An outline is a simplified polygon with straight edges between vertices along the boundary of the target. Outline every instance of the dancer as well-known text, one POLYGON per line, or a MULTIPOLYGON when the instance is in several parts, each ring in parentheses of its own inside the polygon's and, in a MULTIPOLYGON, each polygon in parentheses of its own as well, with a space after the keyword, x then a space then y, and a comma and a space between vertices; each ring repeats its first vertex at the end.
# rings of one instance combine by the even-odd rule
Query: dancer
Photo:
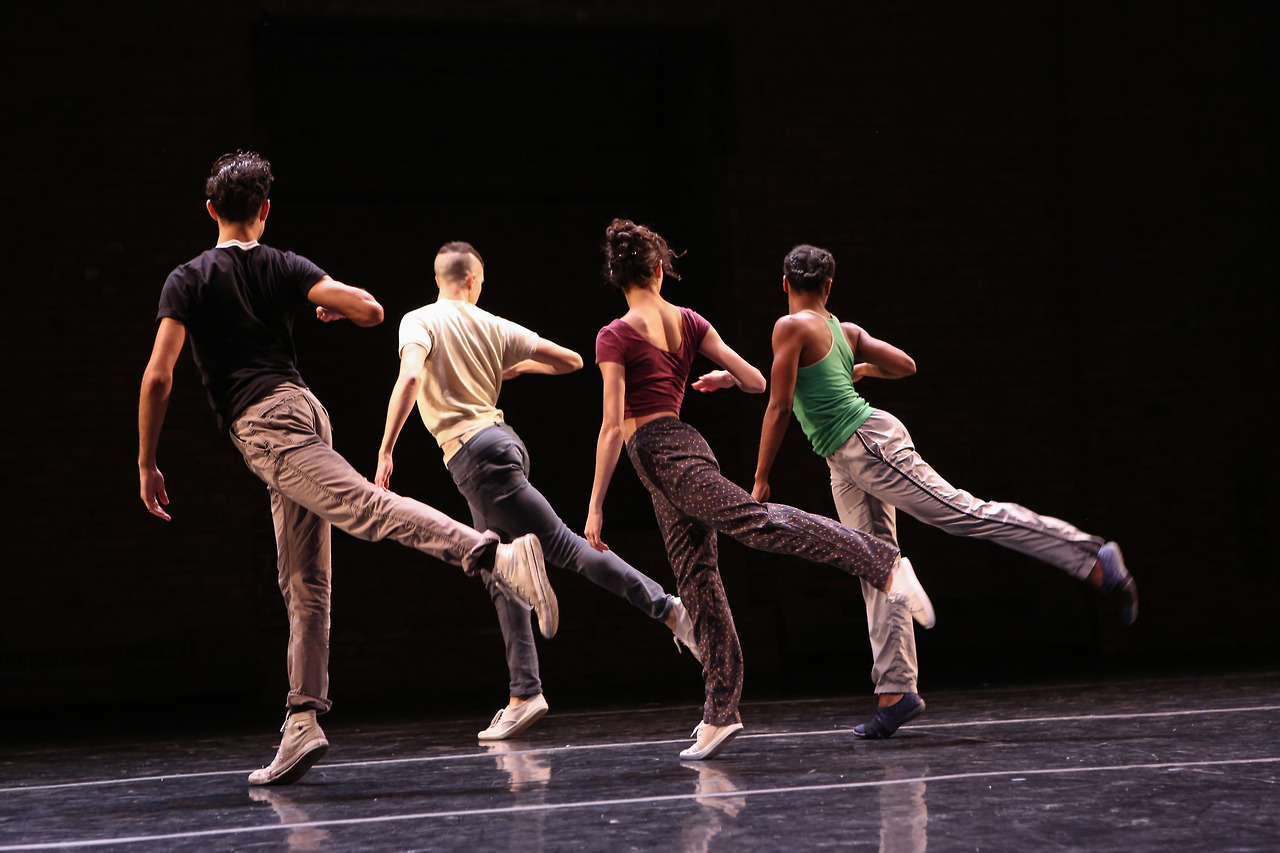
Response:
POLYGON ((273 178, 269 163, 256 153, 240 151, 216 160, 206 184, 207 210, 218 225, 218 244, 170 273, 161 294, 154 347, 142 381, 139 406, 139 466, 141 499, 151 513, 168 522, 169 497, 155 457, 172 387, 175 364, 189 333, 193 353, 221 428, 227 430, 250 470, 268 486, 278 549, 279 584, 289 616, 287 715, 281 743, 272 764, 249 775, 250 784, 289 784, 300 778, 327 750, 328 742, 315 717, 329 710, 328 682, 331 570, 330 525, 369 541, 389 538, 474 574, 490 571, 510 598, 537 611, 541 631, 548 637, 555 634, 559 609, 544 572, 540 545, 533 535, 503 545, 495 532, 480 533, 419 502, 379 489, 359 474, 333 449, 328 414, 298 374, 292 331, 295 314, 309 301, 322 322, 346 319, 367 328, 383 321, 383 307, 366 291, 337 282, 304 257, 259 243, 270 208, 269 191, 273 178))
MULTIPOLYGON (((536 533, 548 562, 575 572, 625 599, 653 619, 660 620, 699 657, 692 636, 692 624, 680 600, 611 552, 598 552, 565 525, 541 493, 528 482, 530 463, 527 448, 496 406, 503 381, 524 373, 565 374, 583 367, 580 355, 476 306, 485 283, 483 259, 469 243, 451 241, 439 250, 434 263, 438 301, 404 315, 399 332, 401 368, 391 395, 374 483, 389 489, 395 443, 416 400, 422 420, 443 451, 445 465, 470 507, 475 527, 496 531, 504 540, 521 534, 536 533)), ((523 732, 547 711, 528 609, 510 602, 487 571, 482 571, 498 614, 505 645, 510 678, 509 702, 477 736, 482 740, 502 740, 523 732)))
MULTIPOLYGON (((914 374, 916 364, 904 351, 873 337, 853 323, 841 323, 826 307, 836 269, 831 253, 808 244, 795 247, 785 258, 783 285, 790 312, 776 322, 773 333, 772 391, 763 424, 752 496, 761 501, 770 497, 769 474, 793 410, 817 454, 825 458, 832 473, 832 491, 841 521, 897 544, 895 508, 954 535, 986 539, 1042 560, 1103 591, 1118 610, 1122 622, 1132 624, 1138 613, 1138 593, 1117 544, 1092 536, 1061 520, 1042 516, 1015 504, 985 502, 943 480, 918 454, 904 425, 888 412, 870 407, 853 385, 864 377, 895 379, 914 374)), ((917 691, 917 660, 913 627, 903 607, 864 581, 863 586, 873 658, 872 676, 878 696, 878 710, 872 722, 855 727, 855 735, 883 739, 923 711, 924 703, 917 691)))
POLYGON ((606 234, 607 278, 622 290, 630 310, 598 332, 595 355, 603 378, 603 420, 597 448, 596 467, 585 538, 598 550, 608 548, 601 538, 604 498, 624 442, 635 471, 650 493, 682 601, 692 617, 695 638, 702 653, 706 696, 703 719, 694 730, 695 744, 680 753, 686 759, 707 759, 717 755, 742 728, 738 707, 742 686, 742 654, 717 567, 717 534, 724 533, 750 547, 767 552, 794 555, 863 577, 929 619, 933 608, 906 565, 899 566, 897 547, 874 537, 785 505, 760 503, 720 474, 718 463, 702 436, 678 417, 694 355, 701 353, 723 368, 701 376, 692 387, 704 392, 733 387, 760 394, 766 387, 762 374, 738 355, 700 314, 667 302, 660 294, 666 277, 677 278, 670 249, 661 235, 627 220, 613 220, 606 234))

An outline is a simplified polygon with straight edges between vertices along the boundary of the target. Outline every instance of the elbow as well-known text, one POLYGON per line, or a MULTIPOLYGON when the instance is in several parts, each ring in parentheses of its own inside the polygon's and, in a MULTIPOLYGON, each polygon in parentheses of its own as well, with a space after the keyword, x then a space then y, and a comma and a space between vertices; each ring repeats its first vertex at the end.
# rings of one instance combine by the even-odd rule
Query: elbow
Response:
POLYGON ((147 397, 164 396, 170 392, 172 384, 172 374, 149 369, 144 372, 142 383, 142 394, 147 397))
POLYGON ((380 304, 373 300, 371 303, 364 306, 359 318, 352 318, 355 323, 362 327, 371 327, 380 324, 384 319, 384 310, 380 304))
POLYGON ((567 359, 565 365, 564 373, 575 372, 583 368, 583 358, 576 352, 570 352, 571 358, 567 359))
POLYGON ((759 394, 765 392, 767 388, 767 384, 762 374, 757 371, 753 375, 740 380, 740 384, 743 390, 752 394, 759 394))
POLYGON ((908 357, 902 367, 899 376, 903 378, 911 376, 915 374, 917 370, 915 361, 909 357, 908 357))

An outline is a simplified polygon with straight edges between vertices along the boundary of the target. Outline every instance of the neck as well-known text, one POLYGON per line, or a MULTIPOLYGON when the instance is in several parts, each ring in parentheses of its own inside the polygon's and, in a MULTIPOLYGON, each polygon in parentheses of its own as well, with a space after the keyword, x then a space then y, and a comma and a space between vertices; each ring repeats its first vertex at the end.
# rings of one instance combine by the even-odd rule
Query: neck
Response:
POLYGON ((222 243, 232 240, 243 242, 253 242, 259 240, 263 232, 264 223, 259 220, 252 223, 231 223, 219 222, 218 237, 218 243, 222 243))
POLYGON ((790 314, 795 314, 807 310, 811 310, 825 316, 827 314, 826 305, 827 300, 824 294, 800 292, 791 289, 788 294, 788 305, 790 314))
POLYGON ((472 289, 464 285, 454 284, 447 284, 439 286, 439 298, 447 300, 461 301, 470 304, 476 304, 478 298, 472 289))
POLYGON ((633 308, 660 304, 664 302, 660 294, 659 288, 655 286, 635 286, 624 292, 628 307, 633 308))

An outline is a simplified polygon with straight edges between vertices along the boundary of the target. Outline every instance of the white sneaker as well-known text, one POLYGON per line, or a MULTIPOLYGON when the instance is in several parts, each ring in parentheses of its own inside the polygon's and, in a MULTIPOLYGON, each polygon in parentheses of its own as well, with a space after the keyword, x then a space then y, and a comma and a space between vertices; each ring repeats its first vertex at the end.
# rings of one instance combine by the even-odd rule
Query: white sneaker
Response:
POLYGON ((329 743, 317 721, 315 709, 290 714, 281 729, 283 735, 277 754, 270 765, 252 772, 247 779, 251 785, 288 785, 300 779, 327 751, 329 743))
POLYGON ((693 624, 692 619, 679 597, 670 596, 672 603, 672 611, 675 615, 676 623, 674 629, 674 640, 678 649, 683 644, 690 652, 697 662, 702 663, 701 653, 694 636, 693 624))
POLYGON ((477 738, 482 741, 495 740, 503 740, 518 735, 547 713, 549 707, 543 695, 539 694, 516 707, 504 707, 495 715, 488 728, 478 733, 477 738))
POLYGON ((537 616, 540 631, 545 638, 553 638, 558 629, 558 602, 546 575, 542 549, 538 538, 530 533, 517 538, 510 543, 498 545, 492 575, 507 598, 527 608, 532 608, 537 616))
POLYGON ((713 758, 721 752, 724 748, 744 728, 740 722, 724 726, 717 726, 709 724, 704 721, 697 725, 690 736, 696 738, 695 744, 680 752, 680 757, 689 760, 705 760, 713 758))
POLYGON ((904 596, 909 604, 913 618, 927 630, 936 625, 936 615, 932 604, 926 592, 915 574, 909 559, 902 557, 895 567, 890 587, 887 593, 890 597, 897 596, 904 596))

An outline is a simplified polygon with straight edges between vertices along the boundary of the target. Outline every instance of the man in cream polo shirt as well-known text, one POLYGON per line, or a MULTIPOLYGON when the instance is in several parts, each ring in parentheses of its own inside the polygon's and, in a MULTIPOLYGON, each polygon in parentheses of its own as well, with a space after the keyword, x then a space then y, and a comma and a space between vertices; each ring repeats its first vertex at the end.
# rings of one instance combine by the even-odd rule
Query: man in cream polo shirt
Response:
MULTIPOLYGON (((610 551, 598 552, 565 525, 546 500, 528 481, 529 451, 496 406, 503 380, 525 373, 565 374, 582 368, 581 356, 476 305, 484 284, 484 264, 478 252, 467 242, 450 242, 440 249, 433 264, 439 299, 404 316, 399 333, 401 368, 390 399, 375 483, 389 489, 395 443, 415 401, 425 425, 440 446, 448 471, 469 505, 476 526, 496 531, 504 541, 528 533, 538 533, 547 563, 569 569, 630 602, 648 616, 664 622, 697 657, 690 620, 678 598, 667 595, 659 585, 610 551)), ((510 679, 510 701, 478 736, 482 740, 501 740, 521 733, 546 712, 529 610, 509 603, 487 573, 482 573, 496 608, 505 643, 510 679)))

